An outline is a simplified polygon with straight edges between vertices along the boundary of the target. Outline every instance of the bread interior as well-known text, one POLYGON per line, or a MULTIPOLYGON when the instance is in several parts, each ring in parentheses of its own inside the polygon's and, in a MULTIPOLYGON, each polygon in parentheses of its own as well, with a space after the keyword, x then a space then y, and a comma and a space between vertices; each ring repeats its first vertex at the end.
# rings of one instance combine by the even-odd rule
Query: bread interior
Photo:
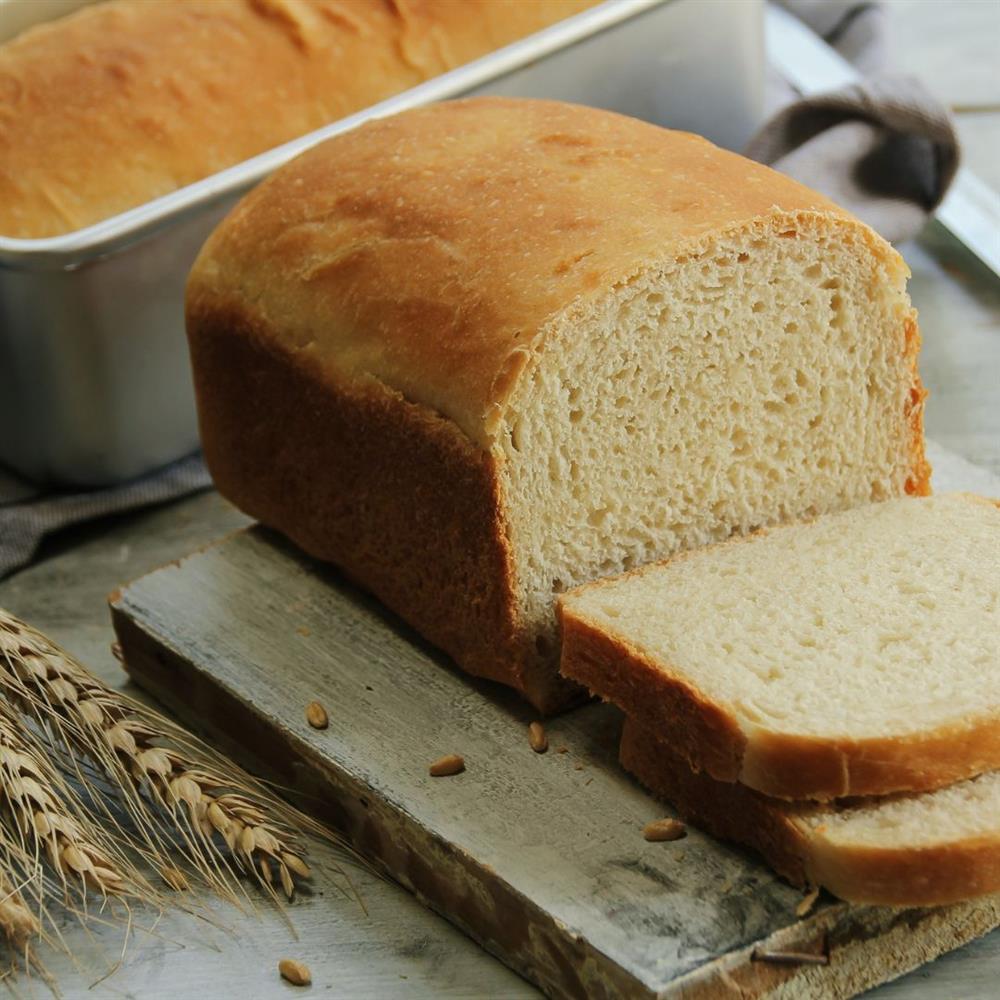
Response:
POLYGON ((728 710, 749 736, 758 730, 830 740, 899 738, 994 715, 1000 700, 998 641, 1000 624, 1000 509, 994 503, 958 493, 922 498, 904 498, 839 513, 812 523, 787 526, 741 544, 722 545, 573 595, 573 613, 627 638, 644 654, 728 710))
POLYGON ((647 268, 596 300, 572 306, 553 322, 507 405, 500 442, 510 541, 514 555, 523 627, 535 636, 539 657, 552 659, 556 652, 554 597, 570 587, 772 523, 846 508, 903 494, 914 469, 910 415, 916 337, 901 260, 871 243, 860 228, 803 218, 709 240, 696 253, 647 268))

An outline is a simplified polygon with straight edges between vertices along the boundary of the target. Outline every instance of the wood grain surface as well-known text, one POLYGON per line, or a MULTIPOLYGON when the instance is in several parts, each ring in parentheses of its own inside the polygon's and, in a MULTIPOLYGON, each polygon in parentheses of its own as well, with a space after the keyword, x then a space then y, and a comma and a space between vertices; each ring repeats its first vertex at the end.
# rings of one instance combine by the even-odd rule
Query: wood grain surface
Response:
MULTIPOLYGON (((752 857, 692 831, 682 842, 648 843, 640 835, 644 824, 664 813, 616 764, 620 716, 611 706, 589 705, 548 723, 549 753, 534 754, 527 739, 531 713, 504 689, 463 676, 398 620, 327 567, 314 562, 260 527, 245 530, 128 585, 112 602, 114 621, 132 677, 183 717, 232 747, 254 766, 303 795, 304 804, 325 816, 398 881, 552 996, 713 996, 728 984, 746 995, 849 996, 915 966, 1000 924, 1000 910, 995 899, 939 909, 891 910, 829 902, 804 920, 794 914, 800 896, 752 857), (753 961, 753 952, 829 953, 826 966, 753 961), (430 778, 428 764, 449 752, 463 755, 467 770, 450 778, 430 778), (329 729, 315 730, 306 721, 305 708, 313 699, 322 702, 330 717, 329 729)), ((937 487, 990 488, 991 476, 938 453, 937 487)))

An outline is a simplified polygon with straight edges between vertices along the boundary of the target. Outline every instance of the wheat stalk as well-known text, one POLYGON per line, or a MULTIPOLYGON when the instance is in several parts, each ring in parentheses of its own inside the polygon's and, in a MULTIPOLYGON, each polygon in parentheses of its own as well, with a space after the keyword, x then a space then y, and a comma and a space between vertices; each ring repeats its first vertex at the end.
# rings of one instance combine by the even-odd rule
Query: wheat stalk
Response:
POLYGON ((41 935, 41 924, 38 918, 26 903, 20 891, 11 885, 11 881, 7 874, 0 870, 0 929, 7 940, 18 952, 27 955, 30 942, 41 935))
POLYGON ((133 894, 141 879, 108 841, 97 825, 88 821, 87 812, 61 776, 30 742, 25 732, 3 707, 0 711, 0 798, 20 847, 26 854, 45 856, 65 888, 78 880, 87 888, 105 895, 133 894))
POLYGON ((53 925, 45 903, 46 879, 37 862, 23 857, 9 844, 3 844, 5 858, 0 863, 0 933, 6 941, 13 960, 0 978, 4 979, 18 968, 18 959, 24 969, 34 969, 58 996, 53 980, 34 953, 33 945, 40 940, 52 941, 43 926, 43 919, 51 926, 53 925), (25 890, 32 899, 25 900, 25 890))
POLYGON ((108 687, 37 631, 0 609, 0 687, 71 753, 78 750, 87 755, 122 794, 125 804, 166 882, 176 889, 186 884, 183 874, 168 863, 160 816, 151 803, 167 813, 180 835, 183 854, 218 893, 234 899, 231 865, 252 876, 274 897, 277 883, 290 899, 298 880, 310 877, 302 830, 333 840, 329 830, 282 802, 263 785, 159 713, 108 687))
POLYGON ((31 943, 37 939, 56 944, 61 938, 59 927, 48 911, 48 903, 61 895, 64 907, 81 919, 88 915, 90 892, 99 893, 103 905, 114 899, 122 900, 128 912, 131 899, 160 904, 160 895, 148 885, 114 837, 100 825, 52 763, 39 735, 13 713, 9 702, 0 699, 0 932, 20 955, 25 967, 34 967, 48 983, 48 974, 32 954, 31 943))

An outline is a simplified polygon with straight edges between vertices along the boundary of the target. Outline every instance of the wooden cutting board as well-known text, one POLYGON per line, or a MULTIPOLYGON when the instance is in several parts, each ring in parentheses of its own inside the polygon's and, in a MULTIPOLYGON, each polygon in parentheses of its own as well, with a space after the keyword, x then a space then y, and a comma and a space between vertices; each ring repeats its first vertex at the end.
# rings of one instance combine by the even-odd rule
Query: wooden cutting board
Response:
POLYGON ((618 768, 616 756, 621 717, 611 706, 587 705, 547 723, 551 749, 540 756, 528 747, 529 710, 503 688, 463 676, 396 618, 329 568, 315 563, 263 528, 243 531, 129 585, 111 600, 115 626, 131 676, 190 724, 301 795, 300 802, 337 825, 363 854, 552 997, 850 996, 912 968, 999 925, 1000 903, 997 898, 945 908, 900 910, 852 906, 828 899, 803 920, 795 916, 801 896, 749 855, 692 831, 684 841, 647 844, 640 834, 645 822, 669 813, 618 768), (448 753, 462 753, 468 767, 460 776, 430 778, 428 762, 448 753), (305 705, 321 699, 331 717, 328 730, 314 730, 305 721, 305 705), (809 955, 826 965, 780 958, 787 952, 809 955))

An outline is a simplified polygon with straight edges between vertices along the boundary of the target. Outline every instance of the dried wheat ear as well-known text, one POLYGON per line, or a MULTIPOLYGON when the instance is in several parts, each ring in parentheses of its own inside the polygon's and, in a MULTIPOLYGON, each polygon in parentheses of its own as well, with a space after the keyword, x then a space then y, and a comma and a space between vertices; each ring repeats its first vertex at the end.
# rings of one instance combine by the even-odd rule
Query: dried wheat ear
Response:
POLYGON ((144 898, 156 895, 137 869, 45 756, 44 750, 4 704, 0 709, 0 801, 3 835, 14 839, 18 851, 36 861, 45 858, 60 881, 65 895, 84 894, 88 890, 107 896, 129 895, 144 898))
MULTIPOLYGON (((131 820, 138 849, 172 889, 187 887, 187 876, 174 863, 178 853, 192 873, 222 897, 235 902, 247 898, 239 873, 251 876, 275 899, 279 888, 290 900, 298 882, 311 876, 306 860, 306 833, 343 846, 329 830, 283 802, 265 786, 163 715, 108 687, 39 632, 0 609, 0 688, 10 702, 27 714, 85 778, 78 762, 83 758, 109 782, 131 820)), ((91 866, 101 872, 107 867, 94 859, 91 866)), ((346 874, 339 867, 335 873, 349 886, 346 874)))
POLYGON ((91 910, 90 896, 99 894, 102 919, 120 920, 119 908, 109 909, 108 903, 121 900, 126 913, 134 901, 162 908, 162 896, 141 874, 115 828, 102 824, 50 760, 50 749, 40 734, 15 713, 8 701, 0 700, 0 933, 8 942, 8 953, 38 973, 55 988, 32 948, 37 941, 60 945, 60 923, 50 912, 50 906, 58 903, 61 908, 84 918, 91 910))
POLYGON ((0 871, 0 930, 11 945, 18 951, 26 950, 31 940, 39 935, 41 931, 40 922, 33 911, 29 908, 20 892, 12 886, 10 877, 0 871))

